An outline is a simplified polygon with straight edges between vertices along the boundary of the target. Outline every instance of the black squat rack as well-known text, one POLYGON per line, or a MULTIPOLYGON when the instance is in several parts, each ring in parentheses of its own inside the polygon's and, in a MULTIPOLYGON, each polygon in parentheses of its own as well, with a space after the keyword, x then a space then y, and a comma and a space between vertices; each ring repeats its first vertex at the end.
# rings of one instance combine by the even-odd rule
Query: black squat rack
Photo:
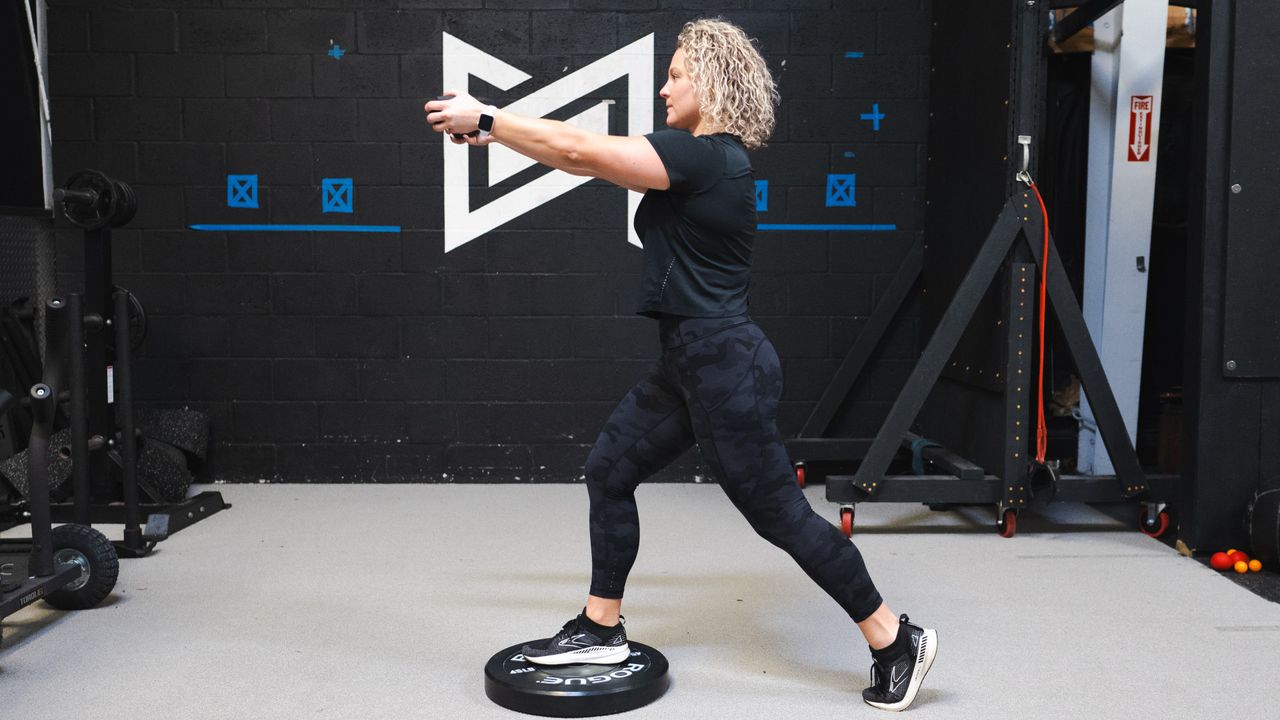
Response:
MULTIPOLYGON (((1163 535, 1171 521, 1165 506, 1178 493, 1179 476, 1143 472, 1054 241, 1047 230, 1032 179, 1036 166, 1033 144, 1040 135, 1049 3, 1006 0, 1002 3, 948 2, 933 5, 929 164, 925 236, 908 250, 898 272, 799 434, 787 444, 803 486, 808 463, 841 469, 826 476, 826 499, 839 504, 843 532, 852 534, 856 505, 863 502, 920 502, 939 509, 955 505, 994 505, 997 531, 1006 538, 1015 535, 1019 510, 1053 502, 1142 502, 1138 527, 1151 536, 1163 535), (1035 462, 1035 368, 1039 275, 1048 259, 1046 295, 1095 414, 1100 434, 1116 468, 1116 475, 1062 475, 1058 461, 1035 462), (923 316, 935 327, 922 354, 874 439, 826 437, 843 402, 923 274, 923 316), (902 449, 911 452, 914 474, 887 474, 902 449), (937 63, 936 58, 964 56, 965 63, 937 63), (993 77, 1009 77, 1008 86, 988 81, 993 77)), ((1057 35, 1080 28, 1119 2, 1089 2, 1054 30, 1057 35)))

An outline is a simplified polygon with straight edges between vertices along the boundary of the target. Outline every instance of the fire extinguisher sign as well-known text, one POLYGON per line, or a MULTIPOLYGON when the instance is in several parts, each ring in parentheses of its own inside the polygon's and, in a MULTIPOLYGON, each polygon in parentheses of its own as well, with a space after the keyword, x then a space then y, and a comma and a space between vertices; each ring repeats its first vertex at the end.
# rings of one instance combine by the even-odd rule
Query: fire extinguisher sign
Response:
POLYGON ((1150 160, 1153 104, 1153 96, 1131 96, 1128 160, 1132 162, 1146 162, 1150 160))

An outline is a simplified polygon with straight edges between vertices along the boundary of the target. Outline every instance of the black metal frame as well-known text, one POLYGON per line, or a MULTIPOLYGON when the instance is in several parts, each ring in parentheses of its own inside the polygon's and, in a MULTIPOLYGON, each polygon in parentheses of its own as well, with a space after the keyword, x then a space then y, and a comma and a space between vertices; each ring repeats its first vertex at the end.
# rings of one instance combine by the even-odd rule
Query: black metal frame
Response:
POLYGON ((205 491, 178 503, 167 503, 156 497, 149 504, 140 501, 136 476, 136 429, 133 422, 132 373, 128 292, 115 289, 112 277, 110 227, 85 231, 85 294, 83 312, 85 334, 84 355, 78 361, 95 370, 80 377, 84 392, 74 394, 85 406, 83 423, 77 423, 73 406, 74 502, 53 505, 53 518, 60 522, 125 524, 123 540, 114 543, 121 557, 140 557, 149 553, 158 541, 230 506, 217 491, 205 491), (116 500, 111 481, 113 459, 120 467, 123 498, 116 500), (106 366, 113 366, 115 412, 107 402, 106 366), (115 358, 108 358, 106 343, 107 328, 115 332, 115 358), (139 527, 144 513, 147 519, 145 530, 139 527))
MULTIPOLYGON (((49 494, 47 461, 49 436, 52 432, 59 391, 63 385, 62 360, 68 352, 67 305, 60 300, 53 300, 46 309, 46 364, 41 383, 32 386, 28 397, 33 416, 33 424, 28 448, 29 509, 31 530, 30 538, 0 540, 0 620, 64 587, 82 572, 78 565, 55 566, 49 494), (7 586, 4 581, 5 576, 20 580, 7 586)), ((0 389, 0 413, 6 412, 13 399, 12 395, 0 389)))
MULTIPOLYGON (((854 475, 827 477, 827 499, 844 505, 871 500, 940 503, 998 503, 1001 510, 1026 507, 1032 498, 1027 481, 1031 460, 1025 456, 1031 415, 1027 400, 1031 379, 1031 324, 1035 267, 1043 267, 1043 219, 1029 190, 1008 199, 944 316, 854 475), (932 449, 931 461, 952 468, 954 475, 914 476, 885 475, 900 445, 918 439, 908 431, 940 375, 987 289, 1005 265, 1010 269, 1006 319, 1010 324, 1005 383, 1008 420, 1006 464, 999 476, 987 474, 975 465, 943 449, 932 449), (1021 237, 1036 263, 1005 263, 1021 237)), ((1057 479, 1056 501, 1099 502, 1140 499, 1150 503, 1168 502, 1176 491, 1176 476, 1146 476, 1142 470, 1081 311, 1051 236, 1049 242, 1047 295, 1091 402, 1103 441, 1118 471, 1114 476, 1063 476, 1057 479)))
MULTIPOLYGON (((1053 239, 1049 238, 1047 259, 1042 244, 1045 230, 1038 202, 1019 170, 1034 172, 1035 160, 1028 145, 1040 133, 1039 97, 1044 75, 1043 46, 1046 5, 1017 3, 1011 19, 1019 41, 1012 50, 1004 204, 874 440, 825 438, 839 409, 923 271, 923 240, 912 245, 891 285, 796 438, 787 442, 789 454, 800 462, 858 463, 853 475, 832 473, 826 477, 826 497, 850 512, 856 503, 869 501, 920 502, 933 505, 995 503, 1002 532, 1006 514, 1046 500, 1097 503, 1139 499, 1146 503, 1146 528, 1156 527, 1159 505, 1173 500, 1180 484, 1178 475, 1144 475, 1053 239), (1003 441, 994 467, 987 470, 945 447, 938 447, 909 431, 945 369, 956 375, 966 369, 946 366, 981 302, 1003 268, 1002 318, 1004 343, 998 370, 983 380, 984 387, 1003 395, 1003 441), (1030 401, 1035 380, 1033 369, 1037 273, 1048 259, 1047 295, 1094 410, 1100 433, 1116 468, 1115 476, 1058 475, 1056 463, 1038 467, 1027 454, 1034 433, 1030 401), (944 474, 887 475, 902 447, 944 474)), ((1095 0, 1073 16, 1083 23, 1115 6, 1120 0, 1095 0)))
MULTIPOLYGON (((136 558, 149 554, 157 542, 230 506, 217 491, 205 491, 178 503, 169 503, 156 496, 142 502, 136 476, 136 430, 133 420, 132 376, 129 300, 127 292, 115 288, 112 270, 111 225, 84 231, 84 272, 86 295, 69 294, 67 304, 70 319, 66 333, 71 348, 82 348, 84 352, 69 352, 70 388, 69 418, 72 431, 73 483, 72 501, 50 504, 49 510, 52 521, 90 526, 95 523, 124 524, 123 540, 113 542, 120 557, 136 558), (115 407, 108 403, 106 368, 113 367, 115 407), (112 476, 114 465, 121 473, 121 496, 117 496, 112 476), (115 333, 115 357, 108 355, 107 331, 115 333)), ((26 523, 23 505, 0 508, 0 530, 26 523)))
POLYGON ((827 437, 837 413, 906 300, 920 275, 923 261, 923 241, 917 238, 908 251, 892 281, 805 422, 798 437, 786 440, 789 457, 797 458, 802 457, 811 462, 833 461, 838 462, 863 458, 871 444, 869 439, 827 437))

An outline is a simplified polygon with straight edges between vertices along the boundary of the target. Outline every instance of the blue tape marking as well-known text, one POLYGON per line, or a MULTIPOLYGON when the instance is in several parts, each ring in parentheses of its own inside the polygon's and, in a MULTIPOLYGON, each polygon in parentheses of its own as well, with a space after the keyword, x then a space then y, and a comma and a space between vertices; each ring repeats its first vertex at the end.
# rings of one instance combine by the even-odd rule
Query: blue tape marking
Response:
POLYGON ((768 180, 755 180, 755 190, 756 210, 759 212, 764 212, 768 210, 768 180))
POLYGON ((843 157, 848 158, 854 158, 856 154, 850 151, 846 151, 843 153, 843 157))
POLYGON ((864 52, 846 52, 844 56, 846 58, 850 58, 854 59, 859 58, 864 58, 864 52))
POLYGON ((236 175, 228 174, 227 179, 227 206, 234 208, 258 208, 258 176, 254 174, 244 174, 236 175))
POLYGON ((892 224, 758 224, 756 230, 763 231, 864 231, 868 232, 885 231, 896 231, 896 225, 892 224))
POLYGON ((359 232, 382 233, 397 233, 401 231, 401 226, 377 225, 295 225, 273 224, 197 224, 188 226, 193 230, 200 231, 225 231, 230 232, 239 231, 270 232, 359 232))
POLYGON ((353 182, 351 178, 323 178, 322 182, 323 202, 323 212, 353 213, 353 182))
POLYGON ((826 207, 856 207, 855 190, 856 174, 827 174, 826 207))
POLYGON ((332 57, 339 60, 347 53, 338 43, 334 43, 331 49, 327 54, 332 57))
POLYGON ((873 103, 873 108, 871 113, 864 113, 859 116, 863 120, 873 120, 873 131, 878 132, 880 128, 880 121, 887 116, 879 111, 878 103, 873 103))

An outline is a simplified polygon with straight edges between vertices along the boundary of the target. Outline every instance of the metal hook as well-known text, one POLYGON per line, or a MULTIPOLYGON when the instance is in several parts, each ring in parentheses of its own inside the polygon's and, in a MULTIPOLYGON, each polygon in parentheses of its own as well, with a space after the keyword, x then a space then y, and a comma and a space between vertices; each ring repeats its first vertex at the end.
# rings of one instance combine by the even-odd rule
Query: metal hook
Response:
POLYGON ((1029 172, 1030 152, 1030 145, 1033 138, 1029 135, 1019 135, 1017 139, 1022 148, 1022 156, 1021 167, 1019 171, 1016 175, 1016 179, 1030 186, 1032 182, 1029 172))

